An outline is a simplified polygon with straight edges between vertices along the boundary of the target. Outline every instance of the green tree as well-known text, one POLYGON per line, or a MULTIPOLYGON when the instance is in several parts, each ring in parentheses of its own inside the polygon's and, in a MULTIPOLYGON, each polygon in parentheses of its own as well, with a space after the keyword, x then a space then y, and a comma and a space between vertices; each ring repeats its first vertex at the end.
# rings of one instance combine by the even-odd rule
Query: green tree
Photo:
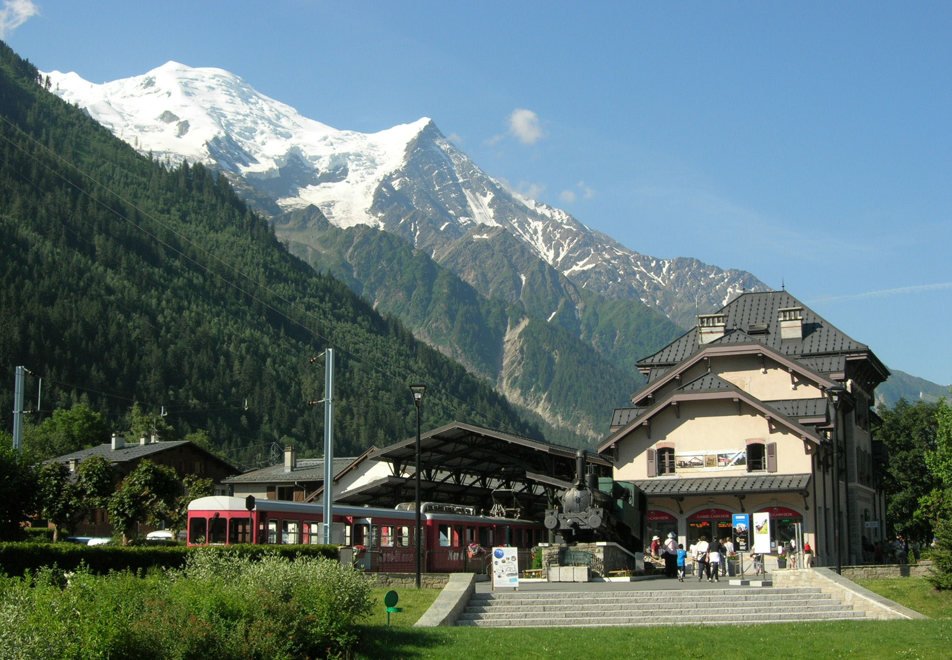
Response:
POLYGON ((936 548, 932 555, 933 565, 929 580, 936 588, 946 590, 952 589, 952 409, 944 398, 936 406, 936 423, 937 429, 934 449, 925 454, 926 465, 936 484, 930 493, 920 499, 920 507, 917 516, 928 521, 934 530, 936 548))
POLYGON ((115 479, 113 465, 104 456, 90 456, 82 461, 77 468, 77 481, 83 498, 87 513, 97 508, 102 509, 107 508, 109 498, 115 490, 115 479))
POLYGON ((38 426, 29 427, 24 438, 24 449, 28 450, 38 460, 45 460, 106 442, 109 436, 109 429, 101 414, 93 410, 86 403, 78 403, 68 410, 59 409, 54 411, 50 417, 38 426))
POLYGON ((168 527, 174 534, 185 527, 187 523, 188 504, 194 499, 201 497, 209 496, 214 494, 214 481, 210 478, 203 478, 193 474, 188 474, 183 481, 183 494, 178 498, 174 507, 169 510, 167 519, 168 527))
POLYGON ((75 479, 71 477, 69 469, 65 464, 54 461, 42 465, 36 472, 36 506, 40 515, 53 525, 53 542, 59 541, 62 533, 71 531, 77 522, 97 508, 104 508, 113 489, 112 465, 102 456, 93 456, 81 462, 77 468, 75 479))
POLYGON ((174 469, 154 463, 148 460, 142 460, 133 471, 122 482, 117 490, 109 499, 108 510, 110 521, 117 532, 121 533, 123 545, 128 545, 130 541, 138 537, 138 526, 142 524, 157 527, 168 519, 183 491, 182 482, 174 469))
POLYGON ((12 438, 8 435, 0 434, 0 486, 0 540, 5 541, 19 540, 22 536, 22 522, 27 520, 34 512, 36 483, 35 473, 30 462, 25 460, 12 449, 12 438))
POLYGON ((161 414, 144 411, 139 403, 135 401, 127 417, 129 434, 133 440, 138 438, 155 436, 166 440, 173 439, 174 431, 161 414))
POLYGON ((61 533, 69 531, 78 516, 78 511, 80 504, 79 489, 77 485, 71 481, 68 467, 64 464, 53 461, 41 466, 36 474, 37 488, 37 506, 40 516, 48 521, 53 527, 53 542, 59 541, 61 533))
POLYGON ((920 499, 932 491, 937 484, 926 464, 926 455, 935 448, 937 429, 936 405, 921 401, 911 404, 901 398, 892 408, 880 407, 877 411, 881 421, 875 430, 876 436, 887 446, 888 460, 881 466, 887 505, 886 517, 888 527, 894 532, 910 539, 925 540, 933 538, 930 521, 915 515, 920 507, 920 499))

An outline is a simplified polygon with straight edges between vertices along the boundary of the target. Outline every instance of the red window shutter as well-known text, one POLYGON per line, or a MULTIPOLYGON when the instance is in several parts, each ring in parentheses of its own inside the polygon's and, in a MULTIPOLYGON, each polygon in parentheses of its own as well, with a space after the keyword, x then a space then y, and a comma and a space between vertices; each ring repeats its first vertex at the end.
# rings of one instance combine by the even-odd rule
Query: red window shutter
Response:
POLYGON ((656 451, 653 449, 647 449, 647 477, 654 477, 657 475, 656 466, 656 451))
POLYGON ((777 444, 775 442, 766 444, 766 455, 767 471, 771 473, 777 472, 777 444))

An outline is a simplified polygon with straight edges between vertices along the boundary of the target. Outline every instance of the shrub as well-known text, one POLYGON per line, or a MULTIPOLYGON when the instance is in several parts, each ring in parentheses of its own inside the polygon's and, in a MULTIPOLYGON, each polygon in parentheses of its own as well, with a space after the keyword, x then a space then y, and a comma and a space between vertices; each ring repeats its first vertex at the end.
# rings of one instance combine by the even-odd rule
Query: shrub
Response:
POLYGON ((47 567, 19 578, 0 578, 0 658, 135 657, 139 659, 213 657, 224 659, 326 657, 348 654, 356 645, 358 624, 371 610, 370 585, 360 572, 331 560, 312 558, 289 559, 275 555, 262 555, 256 561, 236 554, 204 550, 191 553, 184 568, 144 573, 124 572, 98 576, 81 566, 76 572, 47 567))

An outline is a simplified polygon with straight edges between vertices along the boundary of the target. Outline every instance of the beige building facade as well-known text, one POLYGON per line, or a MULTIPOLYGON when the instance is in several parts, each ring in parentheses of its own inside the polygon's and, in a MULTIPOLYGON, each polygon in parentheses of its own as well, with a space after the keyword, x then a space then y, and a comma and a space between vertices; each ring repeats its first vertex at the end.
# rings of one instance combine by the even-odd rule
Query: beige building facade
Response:
POLYGON ((884 500, 872 467, 879 447, 869 432, 874 389, 889 373, 867 346, 852 340, 786 292, 745 293, 714 314, 699 316, 697 326, 655 354, 638 362, 649 383, 632 397, 633 407, 615 410, 611 432, 598 449, 613 460, 615 480, 634 482, 648 497, 648 537, 675 532, 686 548, 702 537, 732 538, 738 547, 753 546, 751 535, 737 539, 735 514, 769 516, 771 555, 792 541, 799 549, 809 542, 818 565, 861 564, 884 530, 884 500))

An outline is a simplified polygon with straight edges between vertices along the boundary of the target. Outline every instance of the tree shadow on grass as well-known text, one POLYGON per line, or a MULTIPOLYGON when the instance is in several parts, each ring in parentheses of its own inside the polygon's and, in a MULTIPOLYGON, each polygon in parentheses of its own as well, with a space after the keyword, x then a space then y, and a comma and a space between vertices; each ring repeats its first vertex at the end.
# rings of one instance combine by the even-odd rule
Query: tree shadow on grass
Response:
POLYGON ((422 656, 421 650, 436 647, 442 644, 441 636, 429 630, 403 627, 383 627, 376 626, 362 628, 360 632, 360 641, 357 648, 358 658, 417 658, 422 656))

